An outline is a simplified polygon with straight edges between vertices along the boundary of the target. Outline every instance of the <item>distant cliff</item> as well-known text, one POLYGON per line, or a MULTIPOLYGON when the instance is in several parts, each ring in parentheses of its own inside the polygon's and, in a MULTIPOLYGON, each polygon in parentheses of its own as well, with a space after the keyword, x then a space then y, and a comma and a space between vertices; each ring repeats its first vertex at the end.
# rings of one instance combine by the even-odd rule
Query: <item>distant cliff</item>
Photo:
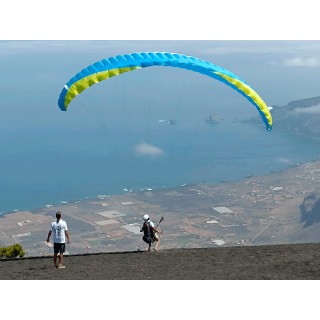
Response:
POLYGON ((300 206, 301 214, 301 222, 305 222, 305 226, 307 227, 315 223, 319 223, 320 221, 320 193, 319 191, 315 191, 305 197, 303 202, 300 206))
POLYGON ((320 138, 320 128, 319 124, 320 120, 320 96, 317 97, 289 102, 286 106, 283 107, 273 106, 273 110, 271 110, 274 121, 274 125, 278 128, 278 127, 288 131, 291 133, 299 134, 316 138, 320 138))
MULTIPOLYGON (((272 113, 274 124, 274 128, 287 131, 287 132, 301 135, 315 139, 320 139, 320 96, 316 97, 289 102, 286 106, 273 106, 272 113)), ((320 192, 316 191, 304 197, 304 200, 300 207, 301 213, 301 222, 304 222, 306 227, 316 223, 320 222, 320 192)))
MULTIPOLYGON (((290 102, 285 106, 281 106, 273 105, 271 112, 273 119, 273 128, 277 130, 283 130, 291 133, 320 139, 320 96, 311 98, 298 100, 290 102)), ((249 122, 261 121, 261 119, 250 119, 249 122)))

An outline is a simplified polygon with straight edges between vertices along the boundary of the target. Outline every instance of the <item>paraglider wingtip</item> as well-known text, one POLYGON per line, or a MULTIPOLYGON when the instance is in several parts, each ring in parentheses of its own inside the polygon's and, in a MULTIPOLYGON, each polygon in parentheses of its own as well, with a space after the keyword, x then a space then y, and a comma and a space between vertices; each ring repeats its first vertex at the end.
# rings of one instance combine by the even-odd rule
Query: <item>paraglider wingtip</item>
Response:
POLYGON ((62 107, 59 103, 58 105, 59 109, 62 111, 67 111, 67 107, 63 106, 62 107))

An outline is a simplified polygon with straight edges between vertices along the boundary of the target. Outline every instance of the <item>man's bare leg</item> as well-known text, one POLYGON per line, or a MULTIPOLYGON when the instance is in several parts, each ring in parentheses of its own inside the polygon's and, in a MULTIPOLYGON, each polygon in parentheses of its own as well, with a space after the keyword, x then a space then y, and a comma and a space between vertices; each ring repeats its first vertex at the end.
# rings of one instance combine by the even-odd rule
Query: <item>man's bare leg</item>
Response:
POLYGON ((57 267, 57 263, 56 265, 57 260, 57 256, 55 253, 53 258, 54 262, 54 266, 57 267))
POLYGON ((160 243, 160 239, 157 239, 156 241, 156 245, 154 249, 156 251, 158 251, 158 247, 160 243))

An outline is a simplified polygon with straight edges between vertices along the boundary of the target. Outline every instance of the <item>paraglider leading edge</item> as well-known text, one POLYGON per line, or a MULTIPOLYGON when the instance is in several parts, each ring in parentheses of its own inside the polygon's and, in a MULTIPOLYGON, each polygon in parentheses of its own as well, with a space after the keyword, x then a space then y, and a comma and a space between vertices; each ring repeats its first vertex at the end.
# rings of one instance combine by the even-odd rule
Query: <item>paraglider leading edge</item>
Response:
POLYGON ((163 52, 141 52, 121 55, 101 60, 85 68, 70 79, 68 83, 63 88, 59 96, 58 105, 62 111, 66 111, 71 101, 84 90, 95 84, 112 77, 127 72, 147 67, 156 66, 165 66, 181 68, 200 73, 220 81, 231 87, 242 95, 254 105, 260 114, 269 132, 272 128, 272 117, 269 109, 266 104, 256 91, 243 80, 231 72, 210 62, 182 54, 163 52))

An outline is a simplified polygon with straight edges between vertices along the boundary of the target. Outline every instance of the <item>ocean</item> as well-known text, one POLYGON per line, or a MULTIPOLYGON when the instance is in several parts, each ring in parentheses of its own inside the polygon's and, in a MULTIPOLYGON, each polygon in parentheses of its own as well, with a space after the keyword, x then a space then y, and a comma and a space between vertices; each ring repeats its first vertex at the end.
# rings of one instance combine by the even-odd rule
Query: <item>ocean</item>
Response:
POLYGON ((261 175, 285 169, 289 166, 296 165, 316 159, 320 153, 320 145, 318 141, 284 133, 276 128, 269 132, 263 126, 227 120, 217 124, 210 124, 189 117, 187 122, 180 118, 175 123, 155 115, 145 123, 143 119, 131 121, 127 118, 119 123, 100 123, 96 126, 89 125, 85 128, 56 130, 51 129, 38 131, 27 129, 21 132, 12 131, 9 138, 2 136, 2 152, 0 158, 1 177, 0 184, 1 199, 0 206, 0 213, 18 210, 30 210, 54 204, 79 200, 104 195, 123 194, 129 190, 166 188, 201 182, 216 183, 240 180, 251 175, 261 175))

